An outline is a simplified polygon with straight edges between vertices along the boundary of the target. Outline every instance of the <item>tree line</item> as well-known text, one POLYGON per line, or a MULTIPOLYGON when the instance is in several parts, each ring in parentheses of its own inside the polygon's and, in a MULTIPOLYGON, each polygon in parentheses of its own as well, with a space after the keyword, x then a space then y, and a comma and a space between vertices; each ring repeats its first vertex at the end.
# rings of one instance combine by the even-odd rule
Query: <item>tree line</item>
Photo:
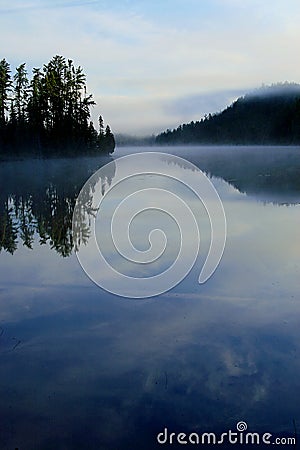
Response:
POLYGON ((42 156, 57 155, 96 154, 100 152, 110 153, 114 152, 115 140, 108 124, 105 128, 102 116, 99 117, 99 131, 96 130, 91 119, 90 109, 95 103, 92 95, 87 93, 86 76, 80 66, 76 67, 71 59, 66 60, 63 56, 56 55, 46 64, 41 68, 33 68, 31 80, 29 79, 25 63, 21 64, 12 76, 10 65, 5 58, 0 61, 0 154, 7 155, 15 155, 26 154, 42 156))
POLYGON ((241 145, 254 144, 286 144, 291 145, 300 143, 300 85, 293 83, 280 83, 272 86, 259 88, 252 93, 238 99, 223 111, 218 113, 205 115, 201 120, 184 124, 173 130, 168 129, 156 137, 156 143, 160 145, 168 144, 237 144, 241 145))

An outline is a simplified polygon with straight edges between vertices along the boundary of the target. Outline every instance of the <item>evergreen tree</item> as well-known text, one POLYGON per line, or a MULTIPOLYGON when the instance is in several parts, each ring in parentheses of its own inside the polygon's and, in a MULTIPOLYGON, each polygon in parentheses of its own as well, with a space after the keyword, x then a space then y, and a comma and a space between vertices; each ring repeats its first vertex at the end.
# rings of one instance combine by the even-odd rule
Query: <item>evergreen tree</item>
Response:
POLYGON ((10 74, 11 73, 10 66, 6 59, 2 59, 0 62, 0 128, 1 128, 5 125, 6 121, 6 117, 5 115, 8 110, 8 103, 9 93, 11 89, 12 82, 10 74))
POLYGON ((99 119, 99 135, 104 135, 104 123, 103 118, 100 114, 99 119))
POLYGON ((33 77, 30 84, 30 91, 27 106, 28 120, 32 144, 37 150, 39 154, 42 146, 42 141, 44 134, 44 122, 46 114, 46 105, 45 98, 43 92, 42 79, 41 68, 33 68, 33 77))
POLYGON ((105 134, 104 147, 105 151, 109 153, 113 153, 115 148, 115 141, 113 133, 112 133, 110 128, 109 125, 107 125, 105 130, 105 134))
POLYGON ((29 82, 27 76, 27 72, 25 66, 27 65, 23 62, 16 70, 14 77, 14 101, 16 109, 16 116, 18 124, 21 125, 26 121, 27 108, 28 90, 29 82))
POLYGON ((99 135, 96 131, 90 119, 90 109, 95 103, 91 94, 87 93, 86 82, 86 77, 81 67, 75 67, 72 60, 57 55, 41 68, 33 68, 31 81, 28 80, 25 62, 17 68, 13 78, 14 84, 12 90, 12 81, 10 75, 10 67, 4 58, 0 63, 0 142, 4 144, 2 151, 17 153, 24 151, 29 152, 33 151, 40 156, 52 153, 76 154, 76 153, 101 151, 112 152, 114 148, 114 138, 109 127, 104 132, 104 123, 101 115, 99 119, 99 135))
POLYGON ((103 118, 100 114, 99 118, 98 123, 99 121, 99 130, 97 142, 99 149, 104 149, 105 143, 105 136, 104 123, 103 118))

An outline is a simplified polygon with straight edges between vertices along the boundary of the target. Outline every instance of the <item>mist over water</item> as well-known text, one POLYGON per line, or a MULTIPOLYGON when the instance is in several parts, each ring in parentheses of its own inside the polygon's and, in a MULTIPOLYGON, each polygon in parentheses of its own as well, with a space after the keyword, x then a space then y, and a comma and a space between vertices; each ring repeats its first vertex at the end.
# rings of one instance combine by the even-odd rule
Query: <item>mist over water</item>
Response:
MULTIPOLYGON (((85 235, 72 236, 72 215, 76 199, 84 183, 95 171, 113 158, 87 158, 2 162, 0 166, 0 227, 1 233, 0 274, 0 341, 1 449, 110 449, 157 448, 156 437, 165 427, 176 432, 225 432, 236 427, 237 422, 244 420, 252 432, 266 432, 281 436, 294 436, 294 423, 299 427, 300 420, 298 399, 300 366, 299 359, 299 286, 300 152, 298 147, 210 147, 158 147, 159 151, 176 154, 190 161, 209 175, 224 205, 228 229, 226 249, 219 268, 207 283, 199 286, 197 278, 209 247, 208 222, 203 218, 201 252, 194 268, 178 286, 156 298, 140 300, 125 299, 109 294, 92 283, 81 268, 74 254, 75 247, 84 241, 85 235)), ((142 220, 135 226, 133 239, 143 248, 142 220)), ((103 193, 107 191, 115 175, 113 163, 111 172, 101 182, 103 193)), ((116 150, 116 157, 149 149, 127 148, 116 150)), ((149 229, 155 227, 159 217, 148 215, 144 219, 149 229)), ((189 168, 184 168, 187 178, 192 175, 189 168)), ((200 217, 204 210, 195 205, 200 217)))

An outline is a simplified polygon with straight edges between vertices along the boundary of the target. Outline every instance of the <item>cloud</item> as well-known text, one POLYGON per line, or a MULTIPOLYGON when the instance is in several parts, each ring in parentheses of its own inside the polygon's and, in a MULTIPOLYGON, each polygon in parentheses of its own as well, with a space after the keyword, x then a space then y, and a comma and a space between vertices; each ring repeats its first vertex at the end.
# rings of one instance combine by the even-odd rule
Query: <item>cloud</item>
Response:
POLYGON ((137 124, 134 128, 134 135, 140 135, 158 133, 167 128, 174 128, 185 122, 200 120, 205 114, 217 112, 225 108, 241 95, 245 94, 245 90, 226 90, 189 94, 185 96, 174 97, 170 96, 164 97, 159 96, 149 97, 146 102, 145 97, 134 96, 108 96, 96 98, 97 106, 93 111, 93 116, 95 120, 102 112, 107 122, 114 126, 114 128, 123 133, 131 132, 133 124, 137 124))
POLYGON ((299 21, 300 17, 300 6, 294 0, 259 3, 255 1, 219 0, 199 2, 189 0, 183 5, 177 0, 172 8, 155 3, 139 2, 90 2, 72 1, 14 3, 13 7, 6 1, 0 10, 7 13, 1 16, 0 38, 7 43, 5 56, 14 66, 28 60, 28 67, 39 66, 46 62, 55 54, 62 54, 83 66, 87 76, 89 91, 94 93, 97 98, 101 96, 99 105, 109 112, 108 120, 116 131, 139 133, 157 130, 160 119, 162 129, 168 122, 171 127, 178 126, 178 121, 188 121, 224 107, 226 92, 234 91, 243 93, 264 83, 268 84, 279 81, 300 81, 300 67, 295 56, 300 43, 299 21))
POLYGON ((15 1, 13 6, 10 2, 4 2, 0 8, 0 13, 3 14, 12 14, 10 13, 29 11, 36 10, 51 9, 66 8, 70 7, 94 5, 97 4, 97 0, 76 1, 72 0, 66 0, 68 1, 49 2, 45 2, 47 1, 36 3, 34 2, 26 3, 18 1, 15 1))
POLYGON ((109 96, 100 98, 97 102, 98 106, 93 111, 93 115, 95 119, 102 112, 106 122, 110 124, 114 130, 120 133, 131 133, 137 136, 149 135, 153 133, 158 133, 166 127, 171 126, 174 120, 168 117, 162 107, 162 103, 160 98, 145 99, 144 97, 134 96, 109 96))
POLYGON ((225 108, 240 96, 244 94, 244 90, 231 90, 218 91, 198 93, 197 94, 184 96, 172 99, 166 102, 165 109, 169 116, 179 118, 182 120, 198 120, 206 114, 217 112, 225 108))

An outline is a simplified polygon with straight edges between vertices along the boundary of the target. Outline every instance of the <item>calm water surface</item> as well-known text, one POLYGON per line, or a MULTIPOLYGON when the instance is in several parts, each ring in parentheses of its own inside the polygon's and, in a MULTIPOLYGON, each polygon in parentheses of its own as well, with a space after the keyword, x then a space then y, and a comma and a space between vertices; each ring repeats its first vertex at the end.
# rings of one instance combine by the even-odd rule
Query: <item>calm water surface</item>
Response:
MULTIPOLYGON (((199 285, 197 280, 204 256, 200 255, 193 269, 184 281, 170 291, 157 297, 143 300, 124 299, 107 293, 92 283, 81 268, 74 253, 71 229, 74 204, 81 187, 91 174, 112 158, 87 158, 65 160, 0 162, 0 169, 0 400, 0 450, 97 450, 150 449, 159 447, 155 436, 167 427, 170 432, 224 432, 236 429, 236 422, 245 421, 250 431, 292 437, 300 430, 300 282, 300 148, 158 148, 188 159, 209 174, 224 204, 228 228, 227 246, 219 268, 207 283, 199 285)), ((121 148, 116 151, 114 158, 146 149, 121 148)), ((108 187, 114 176, 113 169, 105 181, 108 187)), ((204 237, 203 252, 208 248, 204 237)))

